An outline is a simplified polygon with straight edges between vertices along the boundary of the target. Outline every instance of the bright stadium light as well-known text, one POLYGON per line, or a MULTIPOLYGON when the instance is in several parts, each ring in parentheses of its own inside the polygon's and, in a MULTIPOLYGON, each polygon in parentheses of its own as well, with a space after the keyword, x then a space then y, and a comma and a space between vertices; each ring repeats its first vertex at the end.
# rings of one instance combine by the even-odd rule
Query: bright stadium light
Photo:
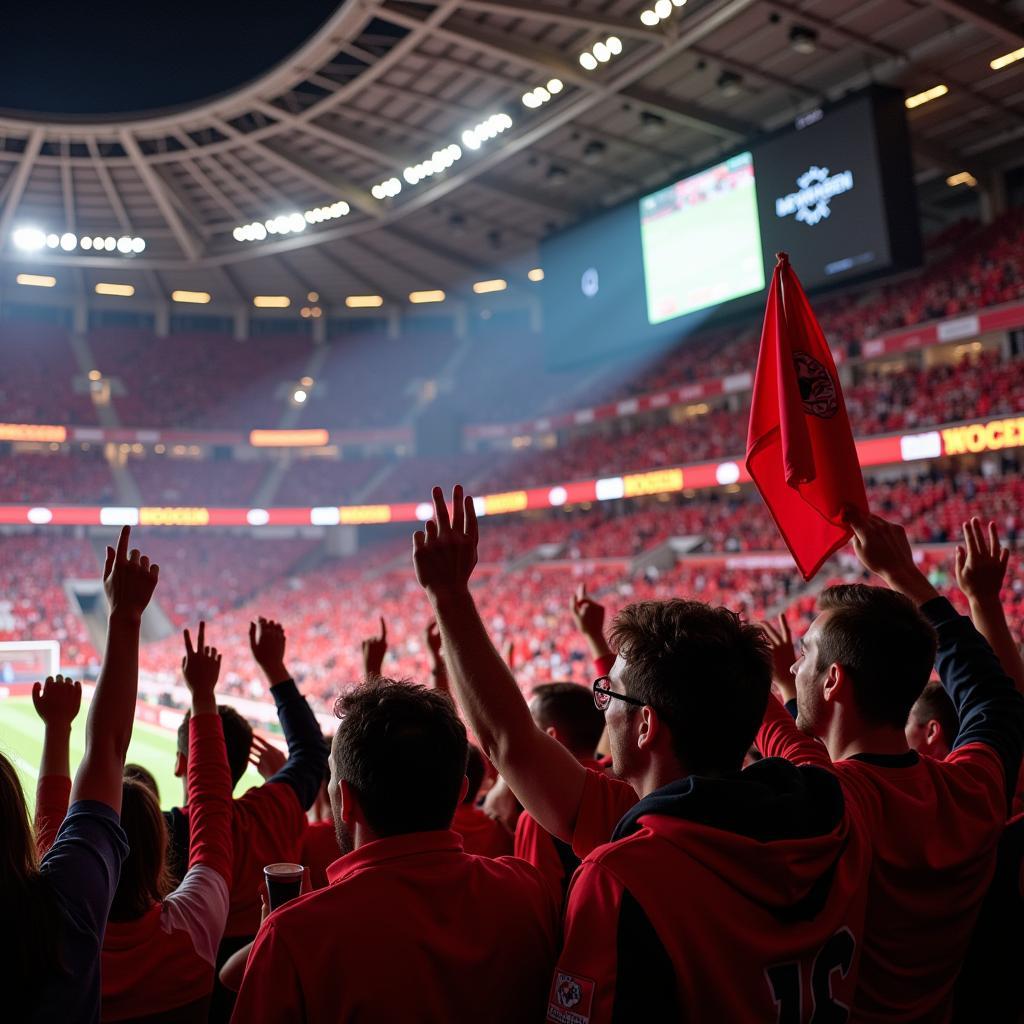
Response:
POLYGON ((947 186, 954 187, 965 184, 972 188, 977 185, 977 179, 968 171, 963 171, 947 177, 946 182, 947 186))
POLYGON ((623 49, 622 41, 617 36, 611 36, 605 41, 605 45, 612 56, 617 56, 621 54, 623 49))
POLYGON ((507 289, 507 282, 503 279, 491 279, 493 280, 478 281, 473 284, 473 291, 477 294, 484 294, 503 291, 507 289))
POLYGON ((591 52, 587 51, 580 54, 579 58, 579 62, 585 70, 592 71, 598 67, 598 60, 591 52))
POLYGON ((544 272, 542 268, 534 268, 528 271, 527 277, 530 281, 536 283, 544 280, 544 272))
POLYGON ((92 246, 92 239, 88 236, 83 236, 80 240, 79 244, 81 249, 85 251, 91 250, 92 246))
POLYGON ((1018 49, 1005 54, 990 61, 990 68, 993 70, 999 70, 1016 62, 1024 59, 1024 46, 1018 49))
POLYGON ((595 43, 592 51, 595 58, 602 63, 606 63, 610 60, 612 55, 611 52, 605 43, 600 41, 595 43))
POLYGON ((653 9, 648 9, 641 12, 640 19, 645 26, 652 27, 656 26, 660 20, 659 14, 658 16, 653 9))
POLYGON ((16 248, 29 252, 37 251, 45 247, 47 243, 47 236, 40 228, 29 226, 18 227, 13 233, 11 237, 16 248))
POLYGON ((444 301, 446 297, 445 292, 439 289, 430 290, 414 291, 409 294, 409 301, 414 304, 438 303, 444 301))
POLYGON ((301 389, 296 389, 291 397, 296 404, 302 404, 306 402, 308 395, 306 391, 301 389))
POLYGON ((144 251, 146 246, 146 243, 144 239, 140 237, 136 237, 132 239, 132 253, 138 254, 144 251))
POLYGON ((657 0, 654 6, 654 10, 660 19, 664 19, 670 16, 672 12, 672 4, 671 0, 657 0))
POLYGON ((54 287, 57 279, 53 276, 21 273, 16 276, 16 281, 19 285, 39 287, 54 287))
POLYGON ((939 84, 925 91, 909 96, 905 100, 905 105, 907 109, 913 109, 926 103, 946 95, 949 91, 948 87, 944 84, 939 84))
POLYGON ((181 290, 176 290, 171 293, 172 301, 180 303, 203 304, 208 304, 211 300, 211 296, 208 292, 181 290))
POLYGON ((66 232, 61 235, 60 242, 60 248, 65 251, 72 251, 77 247, 78 241, 77 236, 71 232, 66 232))
POLYGON ((258 295, 253 297, 253 305, 257 308, 288 308, 291 302, 290 297, 283 295, 258 295))
POLYGON ((95 292, 100 295, 127 297, 133 296, 135 292, 134 286, 129 284, 99 282, 95 286, 95 292))
POLYGON ((557 78, 552 78, 547 83, 547 91, 552 95, 557 95, 563 90, 564 86, 562 81, 557 78))
POLYGON ((48 248, 54 249, 59 247, 60 239, 58 234, 50 232, 46 237, 46 244, 48 248))
POLYGON ((383 297, 379 295, 351 295, 346 297, 345 303, 348 308, 377 308, 383 305, 384 301, 383 297))

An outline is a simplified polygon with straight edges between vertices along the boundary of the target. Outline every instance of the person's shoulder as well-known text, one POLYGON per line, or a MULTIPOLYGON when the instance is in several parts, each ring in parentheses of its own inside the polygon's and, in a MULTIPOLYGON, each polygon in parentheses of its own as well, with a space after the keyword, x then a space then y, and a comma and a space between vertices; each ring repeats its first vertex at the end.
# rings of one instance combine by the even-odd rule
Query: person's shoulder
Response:
POLYGON ((650 827, 645 826, 620 839, 615 839, 594 848, 580 863, 584 866, 591 865, 615 872, 619 864, 630 864, 637 858, 644 859, 651 856, 651 846, 658 846, 662 841, 650 827))
POLYGON ((235 813, 258 815, 268 811, 297 811, 305 816, 294 789, 285 782, 266 782, 261 785, 252 787, 239 797, 235 798, 233 802, 235 813))

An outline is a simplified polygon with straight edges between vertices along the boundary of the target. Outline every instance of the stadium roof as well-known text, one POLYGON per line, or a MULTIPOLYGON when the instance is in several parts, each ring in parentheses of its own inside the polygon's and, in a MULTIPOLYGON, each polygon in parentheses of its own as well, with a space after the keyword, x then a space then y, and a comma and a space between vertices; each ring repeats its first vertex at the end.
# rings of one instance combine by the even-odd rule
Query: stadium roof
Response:
POLYGON ((661 0, 542 0, 348 0, 289 56, 242 87, 187 107, 117 118, 0 112, 0 254, 4 296, 10 298, 16 271, 56 275, 58 290, 94 302, 97 282, 130 283, 141 303, 164 303, 175 289, 210 292, 214 307, 250 307, 254 295, 290 295, 299 303, 312 290, 329 308, 344 308, 346 296, 373 294, 404 306, 413 290, 440 289, 455 295, 483 277, 526 279, 542 237, 586 215, 646 190, 871 81, 893 84, 912 94, 945 84, 948 94, 909 111, 914 150, 924 206, 952 194, 945 177, 966 170, 982 181, 1018 151, 1024 130, 1024 59, 992 71, 989 61, 1024 46, 1024 4, 993 5, 983 0, 863 0, 819 0, 799 7, 791 0, 661 0), (19 226, 90 242, 26 253, 12 243, 19 226), (145 251, 125 255, 92 239, 144 238, 145 251))

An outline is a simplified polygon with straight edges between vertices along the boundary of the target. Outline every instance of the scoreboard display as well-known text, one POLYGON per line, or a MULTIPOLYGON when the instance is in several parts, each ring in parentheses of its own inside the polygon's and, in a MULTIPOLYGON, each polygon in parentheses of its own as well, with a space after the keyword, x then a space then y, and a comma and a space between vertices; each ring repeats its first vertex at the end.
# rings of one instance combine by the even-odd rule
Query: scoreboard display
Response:
POLYGON ((778 250, 787 251, 798 276, 808 290, 919 264, 921 252, 910 149, 902 93, 877 87, 801 117, 794 126, 757 142, 727 158, 547 240, 542 246, 544 314, 550 364, 557 366, 660 347, 705 323, 714 313, 755 307, 762 303, 778 250))

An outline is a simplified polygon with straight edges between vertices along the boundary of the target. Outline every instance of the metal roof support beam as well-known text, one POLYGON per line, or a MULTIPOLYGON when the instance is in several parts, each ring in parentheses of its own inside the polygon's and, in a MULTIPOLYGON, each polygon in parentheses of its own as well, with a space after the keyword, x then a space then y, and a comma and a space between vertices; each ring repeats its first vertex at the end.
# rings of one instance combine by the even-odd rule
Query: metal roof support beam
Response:
POLYGON ((99 152, 95 138, 91 136, 86 139, 86 145, 96 173, 106 198, 116 217, 123 232, 130 235, 134 234, 131 220, 114 186, 110 173, 99 152))
POLYGON ((1024 24, 1008 11, 984 0, 931 0, 935 6, 961 21, 970 23, 995 37, 1006 40, 1014 49, 1024 45, 1024 24))
POLYGON ((467 10, 568 26, 588 33, 615 34, 659 43, 665 41, 663 36, 634 19, 617 18, 603 13, 575 10, 544 3, 529 3, 518 0, 462 0, 461 7, 467 10))
POLYGON ((42 127, 33 129, 27 140, 22 157, 16 168, 12 173, 9 187, 0 217, 0 249, 5 247, 11 222, 16 213, 36 159, 42 146, 44 135, 42 127))
POLYGON ((122 145, 137 172, 171 230, 180 248, 189 260, 196 261, 201 257, 201 247, 180 218, 165 190, 161 180, 147 163, 133 135, 127 131, 122 131, 119 136, 122 145))

